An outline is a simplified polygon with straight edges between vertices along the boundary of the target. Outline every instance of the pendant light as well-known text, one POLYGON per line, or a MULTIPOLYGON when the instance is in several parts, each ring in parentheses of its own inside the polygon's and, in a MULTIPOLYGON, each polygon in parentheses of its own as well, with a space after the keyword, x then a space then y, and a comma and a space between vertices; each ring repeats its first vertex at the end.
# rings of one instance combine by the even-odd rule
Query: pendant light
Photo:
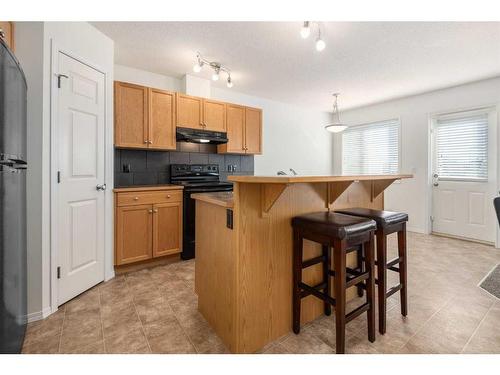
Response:
POLYGON ((325 129, 330 132, 335 133, 339 133, 345 130, 348 126, 340 121, 340 118, 338 106, 338 99, 339 93, 334 93, 333 96, 334 96, 333 111, 332 118, 333 122, 325 126, 325 129))

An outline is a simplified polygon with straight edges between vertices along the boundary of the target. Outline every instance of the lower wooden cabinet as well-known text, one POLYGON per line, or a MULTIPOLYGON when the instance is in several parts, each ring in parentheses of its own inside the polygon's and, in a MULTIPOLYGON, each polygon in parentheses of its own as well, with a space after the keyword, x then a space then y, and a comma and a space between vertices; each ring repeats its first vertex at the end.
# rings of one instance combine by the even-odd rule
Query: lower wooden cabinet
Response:
POLYGON ((116 189, 115 198, 115 265, 123 265, 162 256, 180 253, 182 248, 182 190, 155 190, 150 188, 146 190, 130 189, 116 189))

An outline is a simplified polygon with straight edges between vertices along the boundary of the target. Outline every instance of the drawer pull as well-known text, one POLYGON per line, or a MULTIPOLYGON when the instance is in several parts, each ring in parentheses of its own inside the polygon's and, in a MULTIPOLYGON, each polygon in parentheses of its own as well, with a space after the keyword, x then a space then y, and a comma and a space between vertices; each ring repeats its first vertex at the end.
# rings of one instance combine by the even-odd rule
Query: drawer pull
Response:
POLYGON ((169 194, 168 193, 167 198, 171 198, 171 195, 169 194))
POLYGON ((158 212, 158 209, 154 209, 153 212, 156 213, 158 212))
POLYGON ((135 196, 137 197, 134 197, 134 200, 137 201, 139 200, 139 197, 135 196))
POLYGON ((153 212, 152 208, 150 211, 149 209, 149 213, 153 213, 153 212))

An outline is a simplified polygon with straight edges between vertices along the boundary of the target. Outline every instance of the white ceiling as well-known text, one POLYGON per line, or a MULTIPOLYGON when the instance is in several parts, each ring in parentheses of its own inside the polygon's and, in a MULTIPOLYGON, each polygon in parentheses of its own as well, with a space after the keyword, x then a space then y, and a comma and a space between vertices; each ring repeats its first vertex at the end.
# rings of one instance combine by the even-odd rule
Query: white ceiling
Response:
MULTIPOLYGON (((301 22, 93 22, 95 26, 115 41, 115 63, 180 78, 185 74, 192 72, 196 51, 200 51, 204 57, 221 62, 232 70, 233 90, 270 99, 327 110, 331 110, 331 92, 341 92, 339 107, 346 109, 500 75, 500 23, 428 22, 322 22, 322 35, 327 45, 322 53, 317 52, 314 47, 314 33, 305 41, 300 36, 301 22)), ((210 77, 209 69, 205 68, 200 75, 210 77)), ((225 81, 218 81, 216 85, 225 86, 225 81)))

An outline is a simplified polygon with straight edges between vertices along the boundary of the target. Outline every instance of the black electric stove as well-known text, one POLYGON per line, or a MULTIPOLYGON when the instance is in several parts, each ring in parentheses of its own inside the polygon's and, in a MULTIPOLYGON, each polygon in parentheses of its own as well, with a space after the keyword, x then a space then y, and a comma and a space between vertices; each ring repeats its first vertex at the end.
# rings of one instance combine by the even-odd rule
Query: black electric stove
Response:
POLYGON ((219 168, 217 164, 198 164, 194 165, 182 164, 172 164, 170 167, 170 180, 171 184, 180 185, 184 187, 183 194, 183 249, 181 254, 181 258, 187 260, 195 257, 195 200, 191 198, 191 194, 196 193, 227 191, 233 191, 233 183, 220 181, 219 168))

